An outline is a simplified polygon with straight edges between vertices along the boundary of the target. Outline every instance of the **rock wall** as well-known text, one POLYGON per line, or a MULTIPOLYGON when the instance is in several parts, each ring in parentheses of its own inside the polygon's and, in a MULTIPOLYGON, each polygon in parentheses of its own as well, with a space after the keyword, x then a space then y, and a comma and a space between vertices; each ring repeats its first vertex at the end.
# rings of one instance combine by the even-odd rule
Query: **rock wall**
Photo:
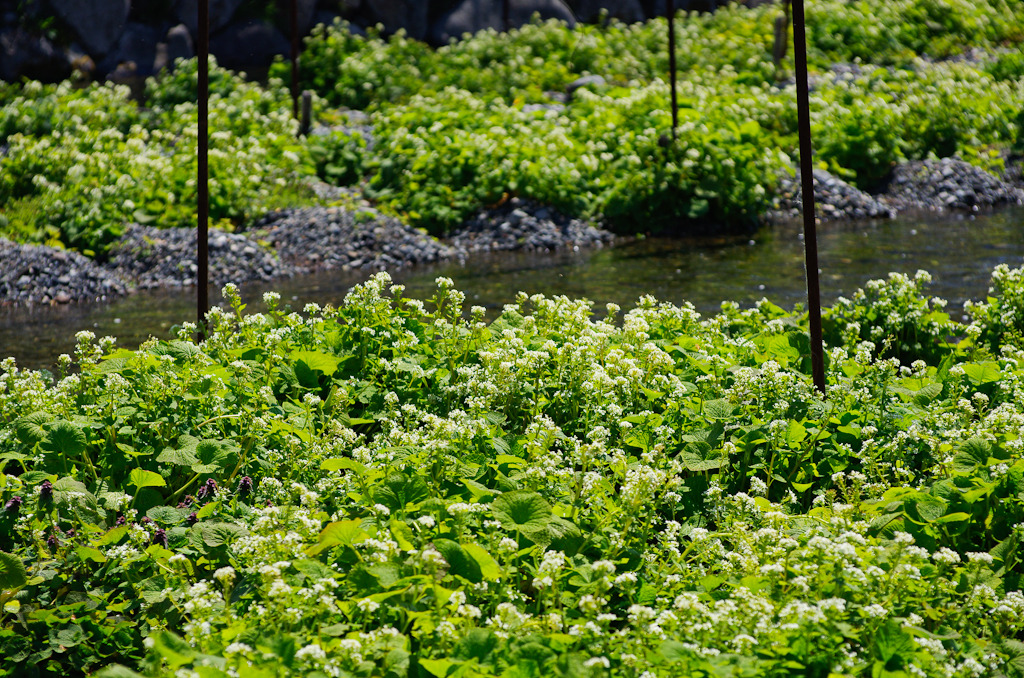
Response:
MULTIPOLYGON (((170 65, 177 58, 195 55, 198 0, 0 0, 0 80, 12 82, 26 78, 47 81, 64 80, 76 69, 95 79, 127 80, 147 77, 170 65)), ((437 45, 486 28, 506 29, 527 23, 534 13, 570 23, 600 21, 609 16, 631 23, 664 14, 667 0, 296 0, 300 31, 304 36, 316 23, 331 23, 337 16, 363 28, 380 24, 388 34, 403 28, 411 37, 437 45)), ((290 18, 288 0, 210 0, 211 51, 221 64, 234 69, 257 73, 268 67, 276 54, 289 54, 290 18)), ((727 0, 675 0, 676 8, 709 11, 727 0)), ((744 0, 753 3, 766 0, 744 0)))

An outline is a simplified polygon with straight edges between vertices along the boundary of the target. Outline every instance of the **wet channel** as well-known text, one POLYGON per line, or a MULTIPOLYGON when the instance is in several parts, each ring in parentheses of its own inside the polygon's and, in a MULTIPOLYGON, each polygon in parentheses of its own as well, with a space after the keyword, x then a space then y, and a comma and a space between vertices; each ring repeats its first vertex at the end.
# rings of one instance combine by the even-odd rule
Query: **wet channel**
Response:
MULTIPOLYGON (((753 235, 711 239, 649 238, 626 242, 615 247, 554 254, 507 253, 475 257, 464 263, 451 263, 393 271, 393 278, 407 286, 406 295, 426 299, 434 293, 436 276, 448 276, 467 294, 467 305, 483 305, 493 318, 519 291, 589 298, 598 310, 611 301, 627 310, 645 293, 673 303, 691 302, 703 313, 715 313, 724 299, 748 305, 764 297, 788 309, 805 298, 801 225, 794 223, 769 227, 753 235)), ((1001 262, 1019 267, 1024 261, 1024 208, 1016 207, 989 214, 903 217, 892 221, 824 224, 818 228, 823 303, 827 305, 840 295, 849 295, 869 279, 884 277, 891 271, 911 274, 923 268, 934 276, 929 292, 949 300, 949 311, 958 314, 965 300, 984 298, 992 268, 1001 262)), ((195 318, 195 290, 140 292, 111 302, 58 307, 0 310, 0 356, 15 356, 20 367, 49 368, 60 353, 71 352, 76 332, 83 329, 117 337, 119 346, 133 348, 150 336, 167 338, 178 323, 195 318)), ((274 289, 296 310, 309 302, 339 304, 349 288, 372 274, 363 271, 325 273, 241 288, 249 310, 259 311, 262 291, 274 289)))

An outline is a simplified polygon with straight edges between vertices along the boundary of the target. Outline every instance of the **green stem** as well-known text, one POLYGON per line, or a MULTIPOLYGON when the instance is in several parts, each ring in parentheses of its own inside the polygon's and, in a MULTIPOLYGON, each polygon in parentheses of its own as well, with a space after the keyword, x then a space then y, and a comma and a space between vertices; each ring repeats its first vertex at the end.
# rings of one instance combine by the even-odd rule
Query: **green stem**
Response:
MULTIPOLYGON (((187 483, 180 488, 168 498, 168 503, 170 504, 175 502, 184 492, 188 488, 202 476, 197 472, 187 483)), ((133 506, 135 500, 133 498, 133 506)))

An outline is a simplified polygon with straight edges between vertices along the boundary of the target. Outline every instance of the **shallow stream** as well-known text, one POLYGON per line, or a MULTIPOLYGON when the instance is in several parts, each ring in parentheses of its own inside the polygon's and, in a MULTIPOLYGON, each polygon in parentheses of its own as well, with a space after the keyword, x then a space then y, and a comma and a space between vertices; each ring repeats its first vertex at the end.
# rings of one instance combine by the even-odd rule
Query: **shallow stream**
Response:
MULTIPOLYGON (((770 227, 752 236, 709 239, 646 238, 603 249, 553 254, 499 254, 473 258, 464 264, 451 263, 391 272, 396 281, 407 285, 406 295, 425 299, 433 294, 435 277, 448 275, 467 296, 467 305, 485 306, 492 317, 520 291, 589 298, 598 310, 611 301, 627 309, 644 293, 675 303, 690 301, 703 313, 714 313, 725 299, 749 305, 764 296, 787 309, 806 298, 800 223, 770 227)), ((949 310, 957 317, 965 300, 984 298, 992 268, 1001 262, 1019 267, 1024 261, 1024 208, 1016 207, 991 214, 901 217, 892 221, 825 224, 819 227, 819 251, 823 305, 893 271, 911 274, 922 268, 933 274, 931 293, 949 300, 949 310)), ((169 337, 172 326, 195 318, 195 289, 140 293, 106 303, 0 311, 0 357, 14 355, 21 367, 51 367, 59 354, 72 351, 75 332, 84 329, 118 338, 118 346, 133 348, 150 336, 169 337)), ((366 279, 373 272, 331 272, 241 288, 249 310, 261 310, 262 291, 274 289, 296 310, 308 302, 339 304, 349 287, 366 279)))

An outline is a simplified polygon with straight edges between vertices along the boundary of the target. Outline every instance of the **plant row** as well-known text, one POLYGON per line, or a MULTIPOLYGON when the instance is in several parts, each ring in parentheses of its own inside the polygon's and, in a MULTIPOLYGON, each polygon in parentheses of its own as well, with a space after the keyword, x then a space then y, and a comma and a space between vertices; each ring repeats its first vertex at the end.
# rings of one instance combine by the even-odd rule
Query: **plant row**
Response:
MULTIPOLYGON (((0 232, 17 240, 59 244, 100 256, 131 222, 170 227, 195 227, 197 194, 197 60, 180 62, 173 74, 147 81, 145 108, 132 99, 128 86, 105 84, 79 88, 69 81, 58 85, 43 85, 34 82, 0 91, 0 141, 6 146, 0 162, 0 232)), ((210 219, 216 225, 227 227, 251 221, 273 208, 311 200, 307 183, 315 172, 305 145, 296 138, 297 125, 291 116, 289 94, 278 82, 263 87, 212 65, 209 110, 210 219)))
MULTIPOLYGON (((570 28, 556 22, 532 24, 505 34, 485 31, 436 50, 398 34, 387 39, 353 34, 345 24, 319 27, 307 41, 301 64, 302 85, 316 91, 318 115, 334 131, 297 140, 282 79, 261 86, 214 67, 211 109, 211 219, 223 227, 242 226, 270 208, 309 202, 313 177, 359 186, 380 205, 435 234, 444 234, 481 208, 518 194, 556 207, 572 215, 598 219, 622 234, 701 225, 729 229, 754 225, 771 205, 780 174, 792 171, 796 145, 795 91, 786 79, 790 62, 772 63, 773 6, 749 9, 734 4, 710 15, 691 14, 679 23, 679 126, 673 139, 667 69, 667 22, 570 28), (601 75, 604 82, 580 89, 563 104, 565 85, 585 75, 601 75), (324 106, 367 110, 370 125, 352 125, 346 112, 324 106)), ((898 161, 958 154, 988 170, 1001 171, 1005 152, 1024 143, 1024 62, 1020 57, 1024 12, 1017 3, 907 0, 813 3, 807 8, 813 76, 812 129, 818 163, 867 190, 879 184, 898 161), (984 59, 959 58, 971 46, 987 49, 984 59)), ((195 224, 196 68, 195 60, 148 84, 141 107, 122 86, 0 85, 0 232, 19 240, 58 243, 102 256, 130 220, 175 227, 195 224)), ((271 72, 286 77, 290 69, 279 63, 271 72)))
POLYGON ((224 290, 231 308, 211 310, 202 343, 186 324, 175 341, 150 341, 132 352, 83 331, 56 378, 3 361, 0 396, 0 670, 19 675, 382 676, 1020 676, 1024 671, 1021 527, 1024 522, 1024 268, 994 270, 990 298, 970 306, 971 324, 956 324, 926 292, 927 273, 873 281, 826 313, 828 393, 811 386, 806 318, 763 301, 747 311, 727 302, 713 318, 645 296, 624 316, 613 304, 599 320, 588 301, 521 295, 491 324, 444 278, 429 301, 410 299, 382 273, 351 291, 341 306, 290 311, 268 292, 268 313, 247 315, 234 287, 224 290))

